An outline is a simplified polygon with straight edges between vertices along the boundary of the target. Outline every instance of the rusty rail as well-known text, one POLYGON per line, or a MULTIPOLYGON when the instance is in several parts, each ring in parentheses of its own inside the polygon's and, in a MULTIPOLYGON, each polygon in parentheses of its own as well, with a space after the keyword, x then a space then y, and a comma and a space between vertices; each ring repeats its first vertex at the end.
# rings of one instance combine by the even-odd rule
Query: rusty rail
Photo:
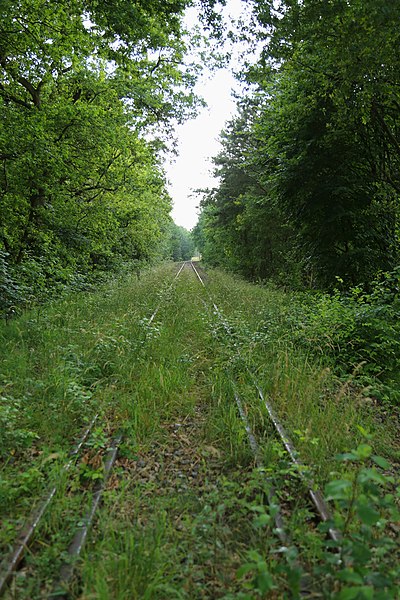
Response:
MULTIPOLYGON (((311 475, 309 475, 310 469, 299 458, 299 454, 281 422, 263 392, 250 369, 242 357, 239 349, 236 349, 237 355, 245 366, 245 368, 257 390, 260 399, 263 403, 274 427, 298 472, 303 481, 306 485, 311 499, 318 514, 322 521, 326 522, 332 520, 332 513, 320 490, 317 488, 311 475)), ((259 453, 257 444, 249 425, 240 400, 240 404, 235 396, 241 418, 244 422, 246 431, 248 435, 250 444, 253 450, 257 447, 257 453, 259 453)), ((207 289, 208 295, 218 316, 226 331, 231 336, 232 330, 220 310, 214 302, 210 294, 207 289)), ((334 528, 329 528, 329 534, 332 540, 336 542, 340 541, 342 535, 334 528)), ((204 288, 207 288, 192 261, 191 263, 192 268, 204 288)))
MULTIPOLYGON (((3 562, 0 569, 0 596, 3 594, 10 579, 16 570, 24 555, 26 550, 30 543, 44 514, 51 503, 58 489, 55 484, 43 498, 31 514, 18 536, 16 543, 9 556, 3 562)), ((63 467, 61 473, 67 472, 74 463, 83 445, 89 436, 100 414, 96 414, 71 452, 69 461, 63 467)))
MULTIPOLYGON (((183 263, 178 271, 175 276, 173 281, 169 287, 168 286, 168 290, 171 289, 174 283, 177 279, 187 263, 188 262, 183 262, 183 263)), ((161 301, 149 319, 148 323, 151 324, 155 318, 162 305, 161 301)))
MULTIPOLYGON (((246 431, 251 449, 253 453, 258 468, 263 468, 263 463, 259 447, 251 428, 246 415, 241 398, 235 389, 234 395, 238 410, 246 431)), ((274 517, 275 525, 276 529, 275 530, 282 544, 286 547, 289 541, 289 539, 286 533, 282 516, 280 511, 278 510, 274 517)), ((274 488, 271 481, 270 484, 270 488, 266 495, 268 503, 271 506, 277 502, 274 488)))
POLYGON ((91 504, 87 512, 80 523, 70 544, 68 550, 69 561, 64 563, 61 568, 59 579, 48 598, 50 599, 63 599, 68 597, 68 585, 72 578, 76 562, 83 548, 94 519, 95 514, 100 503, 102 495, 105 490, 114 464, 117 457, 119 446, 122 440, 122 435, 118 435, 114 440, 112 444, 107 451, 107 455, 104 466, 104 479, 97 485, 93 494, 91 504))
MULTIPOLYGON (((45 513, 57 492, 58 487, 54 485, 46 494, 32 513, 21 530, 14 546, 10 553, 0 564, 0 597, 3 595, 11 578, 15 573, 45 513)), ((78 557, 83 547, 107 482, 117 456, 118 448, 123 436, 118 436, 109 450, 104 469, 104 480, 94 492, 91 505, 72 541, 68 550, 71 560, 78 557)), ((55 588, 50 597, 67 598, 66 587, 73 574, 74 565, 69 563, 62 566, 57 591, 55 588)), ((71 452, 69 460, 62 469, 62 473, 67 472, 73 464, 99 416, 97 413, 71 452)), ((183 262, 168 289, 170 289, 188 262, 183 262)), ((149 324, 153 321, 162 305, 161 301, 150 317, 149 324)))

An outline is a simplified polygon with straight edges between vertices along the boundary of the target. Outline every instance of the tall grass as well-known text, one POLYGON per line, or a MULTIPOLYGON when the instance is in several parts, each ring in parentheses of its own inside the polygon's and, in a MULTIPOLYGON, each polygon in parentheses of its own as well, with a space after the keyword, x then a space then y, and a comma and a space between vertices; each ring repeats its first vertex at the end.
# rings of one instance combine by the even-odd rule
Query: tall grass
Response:
POLYGON ((232 351, 236 357, 234 368, 238 381, 245 381, 249 385, 243 391, 253 411, 257 412, 264 428, 269 420, 255 389, 250 383, 246 367, 253 373, 273 407, 285 424, 305 459, 315 466, 323 482, 335 466, 335 455, 350 449, 362 440, 361 430, 368 430, 372 435, 372 444, 376 453, 393 458, 400 454, 394 424, 390 411, 375 411, 369 395, 369 388, 361 385, 350 375, 340 380, 333 372, 331 357, 321 356, 319 352, 314 354, 296 344, 290 333, 288 325, 291 307, 291 296, 276 290, 249 284, 218 271, 210 279, 210 289, 234 333, 233 340, 225 335, 226 343, 230 348, 226 355, 226 364, 232 363, 232 351))
MULTIPOLYGON (((96 293, 72 296, 30 312, 1 327, 3 358, 0 383, 2 401, 0 417, 5 424, 0 487, 3 527, 1 531, 2 550, 7 549, 24 517, 50 481, 60 481, 59 494, 39 531, 23 576, 16 577, 14 597, 25 599, 44 596, 51 587, 76 522, 90 501, 93 482, 101 476, 100 453, 117 429, 123 432, 123 444, 90 540, 80 560, 71 598, 127 599, 136 598, 245 598, 243 584, 235 574, 251 550, 279 565, 272 518, 265 512, 266 475, 274 474, 285 487, 290 470, 247 369, 253 373, 287 427, 304 460, 312 465, 321 485, 337 467, 333 456, 358 444, 363 428, 380 432, 372 441, 377 453, 397 451, 390 429, 375 419, 362 392, 349 382, 339 382, 321 358, 317 359, 288 338, 284 318, 290 307, 290 298, 278 291, 251 285, 221 273, 210 272, 207 286, 233 329, 229 336, 212 308, 207 295, 188 268, 170 288, 174 272, 173 266, 146 272, 139 281, 135 278, 112 283, 96 293), (87 421, 98 411, 101 415, 94 436, 85 448, 86 459, 79 462, 68 480, 60 471, 72 442, 87 421), (265 472, 257 470, 235 402, 233 381, 242 398, 265 459, 265 472), (160 308, 152 324, 148 319, 158 304, 160 308)), ((300 507, 291 525, 298 536, 308 539, 307 508, 300 507)), ((310 536, 305 560, 313 560, 316 541, 310 536)), ((277 578, 279 593, 288 589, 284 570, 277 578)))

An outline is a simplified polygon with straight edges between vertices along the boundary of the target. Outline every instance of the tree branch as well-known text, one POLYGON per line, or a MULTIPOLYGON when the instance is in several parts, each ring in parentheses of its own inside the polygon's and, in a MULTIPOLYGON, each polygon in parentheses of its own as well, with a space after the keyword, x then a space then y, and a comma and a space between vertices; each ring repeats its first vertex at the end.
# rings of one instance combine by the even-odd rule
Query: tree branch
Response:
MULTIPOLYGON (((26 89, 31 96, 34 104, 37 108, 40 108, 40 91, 44 84, 43 79, 38 85, 36 89, 32 83, 23 76, 18 74, 17 72, 13 73, 13 69, 8 63, 7 59, 3 55, 0 58, 0 64, 4 69, 12 78, 26 89)), ((24 101, 18 100, 17 97, 11 95, 13 100, 19 104, 24 101)), ((9 95, 6 89, 2 83, 1 85, 2 89, 9 95)), ((24 102, 23 106, 31 108, 31 106, 25 102, 24 102)))
POLYGON ((25 101, 12 94, 6 89, 4 85, 0 83, 0 93, 5 99, 13 102, 25 108, 30 109, 32 108, 32 105, 25 101))
POLYGON ((66 124, 55 141, 57 143, 59 143, 68 129, 74 125, 76 121, 74 118, 71 122, 66 124))
POLYGON ((151 68, 150 73, 150 75, 154 75, 153 74, 156 70, 161 64, 162 60, 162 56, 160 51, 160 53, 158 59, 155 65, 151 68))
POLYGON ((386 133, 390 141, 397 151, 397 152, 400 156, 400 144, 390 129, 383 116, 380 112, 377 106, 375 105, 372 109, 373 114, 377 117, 379 122, 386 133))

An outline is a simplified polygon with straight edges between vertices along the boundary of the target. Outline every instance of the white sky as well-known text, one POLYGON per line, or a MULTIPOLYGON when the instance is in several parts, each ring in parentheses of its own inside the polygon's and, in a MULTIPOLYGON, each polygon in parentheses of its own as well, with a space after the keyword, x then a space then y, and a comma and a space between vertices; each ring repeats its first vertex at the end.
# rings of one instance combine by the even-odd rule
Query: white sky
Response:
MULTIPOLYGON (((231 119, 235 111, 235 102, 231 96, 232 89, 238 90, 238 84, 229 68, 224 68, 217 71, 211 79, 207 69, 195 88, 196 93, 204 98, 208 106, 200 110, 197 117, 176 128, 179 155, 174 162, 165 165, 167 176, 170 183, 168 189, 173 201, 172 217, 175 223, 188 229, 192 229, 197 222, 199 197, 192 195, 192 190, 216 186, 217 180, 211 175, 212 167, 211 158, 219 152, 220 146, 218 137, 226 122, 231 119)), ((233 18, 238 18, 242 12, 246 0, 228 0, 223 12, 233 18)))

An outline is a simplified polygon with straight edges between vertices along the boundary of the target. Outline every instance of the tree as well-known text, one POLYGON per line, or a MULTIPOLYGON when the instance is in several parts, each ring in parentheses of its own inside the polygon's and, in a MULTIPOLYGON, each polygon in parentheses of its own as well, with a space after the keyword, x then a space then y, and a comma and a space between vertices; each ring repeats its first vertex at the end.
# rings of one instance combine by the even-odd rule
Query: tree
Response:
POLYGON ((268 56, 269 66, 276 71, 273 86, 266 79, 265 64, 252 74, 268 95, 274 90, 272 105, 266 111, 268 150, 281 163, 274 179, 279 200, 300 230, 302 241, 321 282, 328 284, 339 274, 350 282, 369 281, 379 269, 390 269, 396 262, 399 250, 397 229, 400 164, 399 159, 399 59, 398 46, 400 39, 397 25, 400 14, 400 7, 395 3, 388 6, 386 2, 332 0, 328 2, 309 0, 303 3, 281 2, 278 15, 272 3, 260 1, 255 3, 259 23, 269 28, 270 37, 264 48, 264 57, 268 56))
POLYGON ((257 163, 255 159, 261 151, 260 142, 255 135, 255 127, 258 109, 254 101, 242 102, 238 116, 230 122, 221 135, 222 151, 214 160, 215 174, 219 179, 219 187, 207 192, 201 202, 203 210, 195 233, 205 260, 213 264, 233 269, 252 279, 280 278, 281 274, 290 271, 293 275, 294 234, 284 215, 264 184, 266 165, 257 163))
POLYGON ((164 251, 164 256, 175 261, 190 261, 194 253, 194 242, 191 233, 183 227, 177 225, 173 222, 170 222, 168 230, 168 235, 166 247, 164 251))
POLYGON ((331 287, 339 276, 351 283, 370 281, 379 270, 390 270, 397 263, 399 255, 400 123, 399 5, 381 0, 328 0, 280 1, 254 0, 254 35, 262 49, 258 61, 242 75, 249 85, 249 104, 252 108, 245 117, 252 152, 241 151, 241 158, 237 165, 241 174, 254 178, 256 185, 238 179, 231 165, 225 164, 219 188, 213 194, 214 204, 206 216, 208 239, 227 242, 229 234, 223 235, 223 218, 230 227, 229 257, 226 262, 253 277, 267 273, 264 268, 284 255, 288 258, 274 271, 269 267, 269 276, 285 270, 290 273, 290 260, 296 260, 308 282, 331 287), (281 247, 272 255, 269 247, 271 239, 283 240, 286 250, 281 247), (249 248, 259 248, 258 256, 250 257, 249 248), (229 185, 230 177, 235 177, 234 185, 229 185))
MULTIPOLYGON (((16 3, 6 0, 2 4, 2 20, 0 24, 0 108, 2 116, 0 134, 0 245, 8 254, 8 261, 17 266, 40 260, 47 270, 60 273, 104 264, 116 254, 136 258, 149 256, 155 251, 167 223, 170 204, 157 154, 159 143, 146 141, 145 134, 157 125, 159 133, 173 119, 178 122, 194 112, 198 101, 192 92, 196 70, 195 65, 184 59, 188 44, 182 26, 182 13, 191 0, 173 0, 167 3, 160 0, 112 0, 106 3, 95 0, 77 0, 49 3, 42 0, 22 0, 16 3)), ((212 20, 214 0, 202 0, 212 20)))

